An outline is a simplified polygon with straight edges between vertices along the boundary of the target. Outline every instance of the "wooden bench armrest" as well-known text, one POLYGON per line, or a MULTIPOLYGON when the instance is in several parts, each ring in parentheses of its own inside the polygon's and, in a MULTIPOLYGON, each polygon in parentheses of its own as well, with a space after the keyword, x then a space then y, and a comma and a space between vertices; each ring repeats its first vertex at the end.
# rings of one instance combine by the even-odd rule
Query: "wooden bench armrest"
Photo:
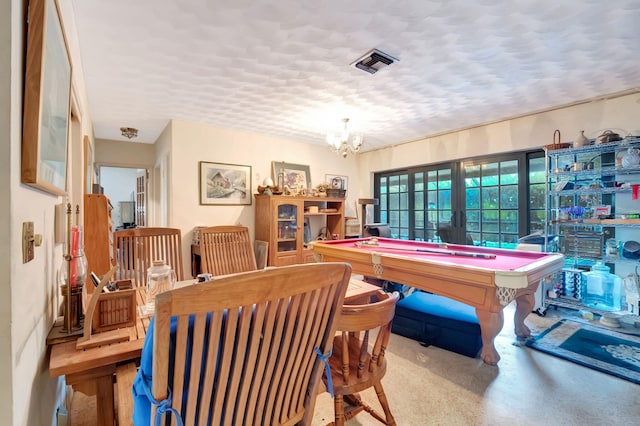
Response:
POLYGON ((132 388, 134 379, 137 373, 137 368, 135 363, 132 362, 116 367, 116 373, 117 398, 116 402, 118 418, 118 424, 121 426, 133 425, 133 401, 132 388))

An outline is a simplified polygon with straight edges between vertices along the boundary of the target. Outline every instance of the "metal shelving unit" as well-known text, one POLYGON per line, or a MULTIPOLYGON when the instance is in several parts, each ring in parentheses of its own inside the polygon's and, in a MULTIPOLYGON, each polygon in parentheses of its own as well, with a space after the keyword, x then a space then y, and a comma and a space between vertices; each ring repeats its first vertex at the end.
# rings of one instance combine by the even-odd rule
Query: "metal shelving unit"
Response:
MULTIPOLYGON (((619 245, 617 253, 606 250, 607 241, 640 240, 640 200, 632 200, 634 185, 640 184, 640 137, 634 137, 615 142, 590 146, 545 151, 547 177, 546 212, 547 234, 558 236, 557 249, 565 255, 565 269, 554 282, 549 282, 543 291, 544 307, 557 306, 573 309, 587 309, 580 301, 580 271, 588 271, 596 261, 602 261, 615 273, 623 278, 640 267, 640 260, 623 258, 619 245), (607 210, 602 206, 611 206, 606 218, 601 216, 607 210), (637 164, 630 160, 638 158, 637 164)), ((599 315, 603 312, 588 308, 599 315)))

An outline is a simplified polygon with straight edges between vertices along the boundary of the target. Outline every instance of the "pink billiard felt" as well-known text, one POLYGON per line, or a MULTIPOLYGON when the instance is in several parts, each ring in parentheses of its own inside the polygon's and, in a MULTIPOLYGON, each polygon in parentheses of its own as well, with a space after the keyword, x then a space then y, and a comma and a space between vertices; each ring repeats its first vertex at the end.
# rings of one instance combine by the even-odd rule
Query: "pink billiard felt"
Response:
POLYGON ((333 245, 348 248, 396 255, 438 262, 446 262, 505 271, 519 269, 544 257, 547 253, 518 251, 503 249, 494 249, 483 247, 448 244, 442 244, 415 241, 378 238, 378 243, 385 247, 380 247, 364 245, 357 247, 356 242, 367 242, 368 239, 328 241, 323 242, 333 245), (495 258, 486 258, 462 256, 435 253, 406 251, 412 249, 448 250, 452 251, 495 255, 495 258), (398 250, 392 248, 397 246, 398 250))

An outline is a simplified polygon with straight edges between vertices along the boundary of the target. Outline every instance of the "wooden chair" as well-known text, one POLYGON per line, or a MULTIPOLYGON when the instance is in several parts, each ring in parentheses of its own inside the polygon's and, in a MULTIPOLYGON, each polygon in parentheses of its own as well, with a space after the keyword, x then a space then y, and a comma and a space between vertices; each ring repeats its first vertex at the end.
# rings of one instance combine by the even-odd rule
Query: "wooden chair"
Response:
MULTIPOLYGON (((391 332, 391 324, 399 296, 398 292, 388 293, 380 291, 374 295, 376 301, 363 305, 346 305, 342 307, 342 312, 337 328, 339 332, 334 341, 332 357, 329 359, 334 395, 335 422, 329 424, 342 425, 363 410, 369 413, 385 425, 396 425, 395 420, 390 410, 381 382, 386 372, 385 352, 391 332), (384 417, 364 402, 358 393, 373 386, 384 413, 384 417), (345 401, 349 403, 350 409, 345 411, 345 401), (370 337, 376 341, 370 347, 370 337)), ((327 385, 327 377, 325 373, 323 380, 327 385)))
POLYGON ((251 240, 248 228, 243 226, 213 226, 200 229, 201 268, 203 273, 209 273, 215 276, 250 271, 263 268, 258 268, 254 248, 254 244, 251 240))
MULTIPOLYGON (((131 374, 136 374, 134 364, 117 367, 119 425, 131 424, 132 388, 137 395, 145 395, 148 390, 158 405, 150 405, 150 413, 136 405, 135 421, 140 421, 139 413, 149 413, 149 424, 156 424, 156 416, 180 416, 184 425, 209 424, 257 425, 311 424, 317 389, 326 365, 322 358, 329 354, 352 268, 344 263, 294 265, 280 268, 266 269, 216 278, 212 281, 180 288, 157 295, 154 323, 148 331, 138 373, 134 381, 131 374), (152 360, 144 356, 150 336, 152 336, 152 360), (140 390, 139 383, 151 383, 140 390)), ((142 407, 149 409, 148 399, 142 398, 142 407)), ((159 419, 164 426, 166 418, 159 419)))
POLYGON ((119 266, 116 275, 116 279, 131 279, 135 286, 144 287, 146 283, 146 273, 153 261, 161 259, 175 271, 177 280, 180 281, 184 279, 181 239, 181 229, 158 227, 118 230, 114 232, 113 252, 114 260, 119 266))

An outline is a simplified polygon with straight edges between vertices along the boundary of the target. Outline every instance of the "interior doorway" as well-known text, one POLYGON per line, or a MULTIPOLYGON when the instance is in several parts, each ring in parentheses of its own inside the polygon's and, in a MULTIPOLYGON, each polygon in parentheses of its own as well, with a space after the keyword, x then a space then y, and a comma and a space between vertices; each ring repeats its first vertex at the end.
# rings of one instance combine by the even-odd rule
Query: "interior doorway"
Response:
POLYGON ((112 213, 113 229, 123 229, 147 226, 147 198, 148 194, 147 185, 149 175, 147 169, 131 167, 99 166, 99 182, 103 189, 105 195, 110 201, 113 208, 112 213))

